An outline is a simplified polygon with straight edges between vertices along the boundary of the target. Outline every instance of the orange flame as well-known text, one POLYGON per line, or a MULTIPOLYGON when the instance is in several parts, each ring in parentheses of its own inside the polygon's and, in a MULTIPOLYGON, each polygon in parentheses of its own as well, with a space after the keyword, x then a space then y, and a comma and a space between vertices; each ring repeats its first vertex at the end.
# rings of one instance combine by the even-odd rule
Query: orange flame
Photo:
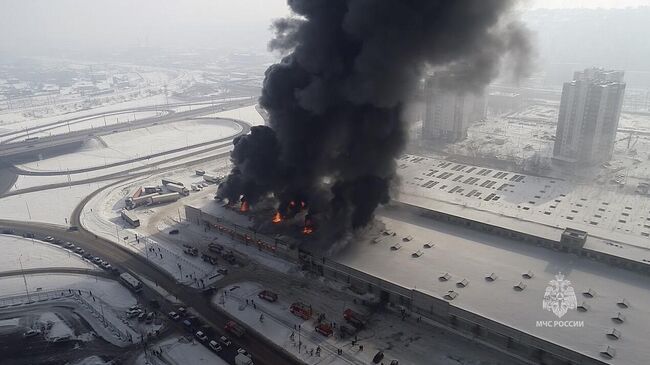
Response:
POLYGON ((248 202, 244 200, 244 201, 241 202, 240 208, 240 212, 248 212, 249 210, 249 206, 248 202))
POLYGON ((272 222, 277 224, 278 223, 282 222, 282 216, 279 211, 276 211, 275 215, 273 217, 272 222))
POLYGON ((313 227, 306 225, 305 225, 302 232, 304 235, 308 235, 312 234, 314 230, 313 227))

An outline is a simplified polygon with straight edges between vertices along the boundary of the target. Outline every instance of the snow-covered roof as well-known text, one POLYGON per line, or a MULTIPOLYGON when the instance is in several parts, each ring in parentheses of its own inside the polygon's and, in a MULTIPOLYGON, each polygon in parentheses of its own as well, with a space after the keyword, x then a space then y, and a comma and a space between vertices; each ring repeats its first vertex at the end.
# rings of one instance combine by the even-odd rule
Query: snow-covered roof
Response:
POLYGON ((372 235, 367 240, 351 244, 334 258, 338 262, 387 281, 449 301, 451 305, 467 310, 594 358, 601 358, 597 347, 612 341, 605 335, 609 329, 615 328, 623 334, 615 344, 616 352, 611 364, 645 364, 650 355, 646 334, 650 324, 650 306, 631 305, 625 308, 618 305, 622 297, 629 303, 650 303, 650 282, 646 276, 586 258, 531 245, 502 237, 436 221, 402 209, 380 209, 377 217, 398 235, 377 243, 371 243, 372 235), (584 321, 584 328, 552 328, 538 327, 535 322, 559 320, 555 314, 543 308, 542 303, 547 289, 560 271, 574 291, 581 310, 570 309, 560 320, 584 321), (411 256, 412 252, 427 241, 436 241, 436 248, 415 260, 411 256), (391 251, 390 246, 406 235, 414 236, 413 242, 402 242, 403 250, 391 251), (462 289, 455 285, 463 277, 471 283, 462 289), (450 290, 460 294, 452 300, 443 298, 450 290), (589 289, 598 294, 590 298, 583 296, 582 292, 589 289), (491 281, 485 280, 487 273, 497 275, 499 280, 491 281), (522 273, 535 273, 530 279, 522 278, 522 273), (613 318, 624 320, 617 324, 613 318))

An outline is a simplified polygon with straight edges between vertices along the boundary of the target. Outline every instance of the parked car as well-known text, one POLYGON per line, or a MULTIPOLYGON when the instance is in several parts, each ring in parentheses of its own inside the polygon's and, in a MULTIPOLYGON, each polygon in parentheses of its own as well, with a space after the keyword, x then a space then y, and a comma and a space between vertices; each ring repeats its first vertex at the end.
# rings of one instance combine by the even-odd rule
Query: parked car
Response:
POLYGON ((169 317, 169 318, 175 321, 179 320, 180 318, 179 314, 173 311, 171 313, 170 311, 168 315, 169 317))
POLYGON ((181 317, 185 317, 187 314, 187 309, 184 307, 179 307, 176 311, 181 317))
POLYGON ((219 352, 223 349, 222 348, 216 341, 212 340, 209 343, 209 348, 215 352, 219 352))
POLYGON ((219 340, 225 347, 229 347, 232 343, 226 336, 221 336, 219 340))
POLYGON ((75 245, 74 244, 70 242, 66 242, 65 244, 64 242, 64 247, 68 249, 74 249, 75 247, 75 245))
POLYGON ((86 251, 80 247, 76 247, 74 250, 74 252, 79 253, 77 254, 82 254, 86 251))
POLYGON ((40 334, 41 333, 39 330, 33 329, 31 329, 24 333, 23 332, 23 337, 25 338, 29 338, 34 337, 40 334))
POLYGON ((205 342, 209 339, 208 338, 202 331, 199 331, 195 333, 195 337, 201 342, 205 342))
POLYGON ((177 229, 173 229, 169 231, 170 236, 171 235, 174 235, 179 234, 179 230, 177 229))
POLYGON ((54 237, 50 236, 47 236, 43 238, 43 241, 46 242, 52 242, 54 241, 54 237))

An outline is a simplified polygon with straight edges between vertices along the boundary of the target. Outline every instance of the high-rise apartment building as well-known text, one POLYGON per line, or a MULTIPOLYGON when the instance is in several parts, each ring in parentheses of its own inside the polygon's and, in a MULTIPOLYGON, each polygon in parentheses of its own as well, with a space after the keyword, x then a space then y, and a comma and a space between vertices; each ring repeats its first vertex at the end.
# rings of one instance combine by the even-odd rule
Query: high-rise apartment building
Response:
POLYGON ((553 154, 556 160, 572 163, 579 163, 594 164, 608 161, 612 156, 619 119, 626 85, 623 81, 624 72, 592 68, 579 72, 575 72, 573 81, 564 83, 558 120, 553 154))
POLYGON ((453 91, 452 78, 450 74, 445 72, 438 72, 426 80, 425 87, 426 108, 425 117, 423 122, 422 135, 423 139, 434 139, 454 142, 466 138, 469 125, 473 122, 485 118, 486 112, 486 100, 484 96, 475 94, 470 92, 466 93, 453 91))

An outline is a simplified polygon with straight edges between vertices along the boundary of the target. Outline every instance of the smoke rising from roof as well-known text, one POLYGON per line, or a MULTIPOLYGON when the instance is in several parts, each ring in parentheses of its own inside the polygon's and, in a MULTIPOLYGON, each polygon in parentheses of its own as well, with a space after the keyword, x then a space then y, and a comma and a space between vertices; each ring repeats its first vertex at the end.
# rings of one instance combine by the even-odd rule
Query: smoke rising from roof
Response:
POLYGON ((281 62, 270 66, 266 73, 260 103, 269 113, 269 126, 253 127, 250 134, 237 138, 232 156, 234 169, 219 189, 220 196, 234 203, 243 195, 251 205, 272 193, 279 200, 281 211, 294 199, 307 202, 311 215, 329 230, 342 232, 364 226, 370 222, 377 205, 388 203, 390 187, 396 176, 396 158, 402 153, 407 137, 405 122, 401 118, 402 107, 416 89, 418 83, 428 69, 447 69, 455 76, 452 86, 465 91, 481 89, 497 75, 502 61, 506 60, 512 71, 520 76, 529 70, 530 45, 525 27, 509 19, 513 1, 495 0, 437 1, 431 0, 289 0, 288 4, 296 15, 274 23, 275 37, 268 45, 286 55, 281 62))

